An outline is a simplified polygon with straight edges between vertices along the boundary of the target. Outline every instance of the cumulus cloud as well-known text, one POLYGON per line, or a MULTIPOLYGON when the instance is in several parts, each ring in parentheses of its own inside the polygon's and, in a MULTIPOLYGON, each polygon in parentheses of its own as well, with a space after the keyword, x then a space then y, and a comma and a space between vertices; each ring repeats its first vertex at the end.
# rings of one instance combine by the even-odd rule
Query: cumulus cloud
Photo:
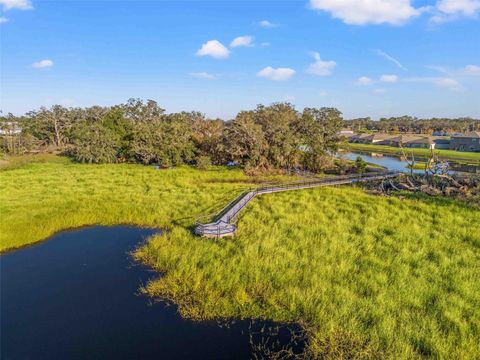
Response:
POLYGON ((394 25, 399 25, 403 24, 412 18, 419 15, 423 9, 418 9, 412 6, 411 0, 310 0, 310 8, 330 13, 332 17, 340 19, 346 23, 354 25, 377 24, 381 24, 386 23, 394 25))
POLYGON ((210 56, 217 59, 225 59, 229 57, 230 53, 230 52, 222 43, 217 40, 210 40, 205 43, 202 46, 196 53, 197 56, 210 56))
POLYGON ((436 4, 434 14, 431 18, 431 21, 438 23, 454 20, 463 17, 474 17, 480 14, 480 0, 438 0, 436 4))
POLYGON ((39 69, 52 67, 54 64, 55 63, 51 60, 49 59, 45 59, 40 61, 32 63, 32 67, 35 68, 39 69))
POLYGON ((372 84, 373 82, 373 80, 371 78, 364 76, 361 77, 357 79, 357 84, 366 86, 372 84))
POLYGON ((265 20, 263 20, 259 22, 259 24, 261 27, 268 28, 273 28, 278 26, 279 25, 269 22, 271 21, 265 20))
POLYGON ((380 81, 388 83, 395 83, 399 81, 399 77, 396 75, 383 75, 380 77, 380 81))
POLYGON ((9 21, 9 19, 5 17, 0 17, 0 24, 3 23, 5 23, 9 21))
POLYGON ((292 77, 297 72, 293 69, 289 68, 274 68, 270 66, 268 66, 258 72, 256 76, 261 77, 271 80, 277 81, 281 81, 286 80, 292 77))
POLYGON ((195 78, 204 79, 215 79, 216 77, 212 74, 205 72, 193 72, 189 74, 195 78))
POLYGON ((6 11, 12 9, 28 10, 33 9, 33 7, 30 0, 0 0, 0 5, 2 5, 4 10, 6 11))
POLYGON ((230 47, 234 48, 235 47, 249 47, 253 46, 253 37, 251 36, 238 36, 240 37, 236 37, 230 44, 230 47))
POLYGON ((308 73, 320 76, 330 76, 332 73, 333 69, 336 65, 336 61, 323 61, 320 56, 321 55, 317 52, 313 53, 313 54, 315 61, 314 63, 310 64, 310 65, 307 70, 307 74, 308 73))

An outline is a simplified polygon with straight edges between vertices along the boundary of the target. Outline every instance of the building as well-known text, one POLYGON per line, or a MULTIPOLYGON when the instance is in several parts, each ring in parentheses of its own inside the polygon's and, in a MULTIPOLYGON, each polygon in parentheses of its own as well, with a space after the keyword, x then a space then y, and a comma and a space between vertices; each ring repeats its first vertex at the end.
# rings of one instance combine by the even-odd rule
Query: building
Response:
POLYGON ((341 135, 346 135, 344 136, 353 135, 354 133, 354 131, 349 129, 343 129, 338 133, 341 135))
POLYGON ((385 145, 382 143, 388 139, 393 138, 397 135, 381 134, 383 133, 381 133, 379 134, 363 134, 351 136, 348 141, 352 143, 372 144, 385 145))
POLYGON ((433 141, 435 144, 435 149, 450 149, 451 144, 451 140, 446 138, 434 138, 433 141))
POLYGON ((465 134, 453 135, 451 139, 450 149, 458 151, 480 152, 480 131, 473 131, 465 134))
POLYGON ((419 148, 434 149, 436 148, 436 144, 432 138, 430 137, 419 137, 421 138, 409 140, 404 143, 403 144, 404 147, 411 148, 419 148))
POLYGON ((17 135, 21 133, 22 129, 17 122, 0 122, 0 136, 3 135, 9 135, 7 136, 17 135))

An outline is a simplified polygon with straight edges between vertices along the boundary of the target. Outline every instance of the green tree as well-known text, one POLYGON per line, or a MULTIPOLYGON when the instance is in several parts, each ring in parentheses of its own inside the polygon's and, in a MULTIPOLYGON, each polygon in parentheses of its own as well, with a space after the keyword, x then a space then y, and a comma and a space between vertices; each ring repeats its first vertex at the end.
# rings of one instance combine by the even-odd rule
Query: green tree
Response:
POLYGON ((368 164, 365 161, 361 156, 359 156, 356 158, 355 165, 356 170, 359 174, 363 174, 364 173, 366 169, 368 164))
POLYGON ((120 146, 120 137, 112 130, 99 123, 93 123, 83 122, 76 127, 74 133, 74 147, 72 153, 75 159, 80 162, 87 163, 113 163, 118 161, 118 153, 120 146))

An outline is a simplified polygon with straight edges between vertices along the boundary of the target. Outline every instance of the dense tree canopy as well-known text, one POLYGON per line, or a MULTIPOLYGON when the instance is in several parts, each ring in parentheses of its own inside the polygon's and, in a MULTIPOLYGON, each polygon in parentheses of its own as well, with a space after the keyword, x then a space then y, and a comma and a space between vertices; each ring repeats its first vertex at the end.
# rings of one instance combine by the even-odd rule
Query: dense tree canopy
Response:
POLYGON ((288 103, 275 103, 269 106, 259 105, 254 110, 240 111, 234 120, 207 119, 201 112, 166 113, 154 100, 129 99, 126 103, 110 107, 68 108, 56 105, 49 109, 43 108, 20 117, 11 115, 0 117, 1 141, 0 148, 4 153, 17 154, 34 151, 57 151, 73 156, 77 161, 91 163, 134 162, 145 164, 156 164, 166 167, 187 163, 200 165, 236 163, 248 169, 297 168, 320 171, 332 163, 331 156, 337 149, 339 141, 338 134, 341 128, 347 126, 359 131, 378 131, 431 133, 435 131, 454 132, 480 129, 480 120, 466 119, 437 119, 423 120, 407 116, 373 121, 369 118, 344 121, 341 112, 334 108, 305 108, 301 113, 288 103))
POLYGON ((110 107, 68 108, 57 105, 49 109, 43 108, 29 113, 24 117, 9 116, 0 119, 3 125, 15 123, 23 131, 15 136, 8 136, 9 141, 4 140, 3 151, 11 153, 29 152, 33 148, 54 150, 73 156, 77 161, 91 163, 136 162, 167 167, 185 163, 198 164, 204 168, 209 164, 223 164, 234 162, 247 168, 259 169, 300 167, 316 170, 320 169, 319 163, 326 154, 336 150, 338 132, 342 126, 341 112, 332 108, 306 109, 301 114, 290 103, 276 103, 269 106, 259 105, 253 110, 240 112, 235 119, 227 122, 219 119, 210 120, 198 112, 184 112, 167 114, 154 100, 129 99, 125 104, 110 107), (26 145, 14 147, 16 143, 26 145))

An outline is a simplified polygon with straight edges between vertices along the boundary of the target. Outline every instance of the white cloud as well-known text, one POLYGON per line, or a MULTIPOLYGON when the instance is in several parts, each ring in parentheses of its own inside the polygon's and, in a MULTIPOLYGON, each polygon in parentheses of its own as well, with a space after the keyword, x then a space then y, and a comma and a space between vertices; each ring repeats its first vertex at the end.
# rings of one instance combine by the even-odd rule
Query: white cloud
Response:
POLYGON ((259 22, 259 24, 261 27, 268 28, 273 28, 278 26, 279 25, 269 22, 271 21, 265 20, 263 20, 259 22))
POLYGON ((411 78, 407 78, 402 81, 409 82, 426 83, 430 83, 440 87, 446 88, 453 91, 461 91, 465 90, 464 86, 457 80, 450 77, 415 77, 411 78))
POLYGON ((3 23, 5 23, 9 21, 9 19, 5 17, 0 17, 0 24, 3 23))
POLYGON ((461 68, 453 69, 441 66, 432 65, 426 66, 428 68, 438 72, 444 74, 448 77, 459 77, 475 75, 480 75, 480 66, 470 64, 461 68))
POLYGON ((253 46, 253 37, 251 36, 238 36, 240 37, 236 37, 230 44, 230 47, 234 48, 235 47, 241 47, 241 46, 245 47, 249 47, 253 46))
POLYGON ((474 65, 468 65, 463 69, 466 74, 473 75, 479 75, 480 73, 480 66, 474 65))
POLYGON ((336 65, 336 61, 323 61, 320 56, 320 54, 316 52, 317 53, 313 53, 314 58, 316 61, 309 66, 307 70, 307 74, 308 73, 320 76, 330 76, 332 73, 333 69, 336 65))
POLYGON ((399 77, 396 75, 383 75, 380 77, 380 81, 388 83, 395 83, 399 81, 399 77))
POLYGON ((215 79, 216 77, 212 74, 205 72, 193 72, 188 75, 201 79, 215 79))
POLYGON ((326 91, 320 91, 319 94, 319 96, 324 97, 328 95, 328 92, 326 91))
POLYGON ((5 11, 12 9, 28 10, 33 9, 33 7, 30 0, 0 0, 0 3, 5 11))
POLYGON ((480 0, 439 0, 436 5, 438 10, 446 14, 459 14, 465 16, 473 16, 477 14, 480 10, 480 0))
POLYGON ((460 82, 454 79, 450 78, 441 78, 434 80, 434 82, 438 86, 447 88, 450 90, 455 91, 459 91, 463 90, 463 87, 460 82))
POLYGON ((259 45, 262 47, 269 47, 271 44, 268 42, 263 42, 259 45))
POLYGON ((296 72, 296 71, 290 68, 274 68, 270 66, 268 66, 257 73, 257 76, 265 78, 276 81, 281 81, 286 80, 292 77, 296 72))
POLYGON ((196 53, 197 56, 210 56, 217 59, 225 59, 229 57, 230 53, 230 52, 222 43, 217 40, 210 40, 203 44, 202 46, 196 53))
POLYGON ((422 9, 418 9, 413 7, 410 0, 310 0, 310 8, 328 12, 335 18, 342 19, 345 23, 354 25, 377 24, 387 23, 394 25, 400 25, 421 13, 422 9))
POLYGON ((382 88, 376 88, 378 89, 374 89, 373 92, 375 94, 385 94, 387 92, 386 89, 382 88))
POLYGON ((461 17, 474 17, 480 14, 480 0, 438 0, 435 9, 435 13, 430 20, 437 23, 440 23, 448 21, 455 20, 461 17))
POLYGON ((391 56, 383 51, 377 48, 376 53, 379 55, 383 57, 394 64, 398 67, 404 70, 407 70, 397 59, 391 56))
POLYGON ((357 84, 366 86, 372 84, 373 82, 373 80, 371 78, 364 76, 361 77, 357 79, 357 84))
POLYGON ((53 66, 54 64, 55 63, 51 60, 49 59, 45 59, 40 61, 39 61, 32 64, 32 67, 35 68, 41 69, 42 68, 48 68, 53 66))

